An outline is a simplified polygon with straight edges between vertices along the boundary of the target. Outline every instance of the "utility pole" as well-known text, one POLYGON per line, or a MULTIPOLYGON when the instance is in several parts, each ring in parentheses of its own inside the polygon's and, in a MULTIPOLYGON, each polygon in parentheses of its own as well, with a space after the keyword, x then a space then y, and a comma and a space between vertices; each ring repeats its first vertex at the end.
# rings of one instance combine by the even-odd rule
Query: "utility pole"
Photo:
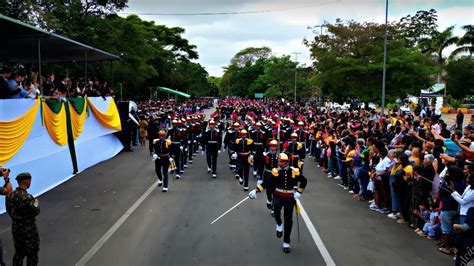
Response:
POLYGON ((291 53, 295 55, 295 63, 296 63, 295 67, 295 71, 294 88, 294 102, 296 102, 296 98, 298 97, 296 97, 297 81, 297 67, 298 63, 297 58, 298 54, 302 54, 298 52, 296 52, 291 53))
POLYGON ((382 98, 381 113, 382 117, 384 115, 385 99, 385 95, 386 75, 386 71, 387 51, 387 37, 388 17, 388 0, 386 0, 385 15, 385 20, 384 39, 384 53, 383 72, 382 91, 382 98))
POLYGON ((320 28, 320 35, 324 34, 323 33, 323 28, 327 26, 324 25, 315 25, 314 28, 320 28))

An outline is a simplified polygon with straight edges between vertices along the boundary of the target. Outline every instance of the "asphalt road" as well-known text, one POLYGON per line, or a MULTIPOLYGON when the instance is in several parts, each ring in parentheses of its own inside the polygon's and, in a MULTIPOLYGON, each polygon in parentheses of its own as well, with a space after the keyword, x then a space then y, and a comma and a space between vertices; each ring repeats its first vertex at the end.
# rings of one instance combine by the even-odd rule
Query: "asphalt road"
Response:
MULTIPOLYGON (((157 188, 137 202, 156 181, 153 164, 147 150, 136 147, 134 152, 124 152, 112 159, 87 170, 45 194, 39 198, 42 212, 38 217, 38 225, 41 239, 40 264, 50 266, 76 265, 121 218, 126 218, 87 261, 86 265, 291 265, 325 265, 322 255, 301 218, 300 223, 301 238, 299 243, 295 222, 292 235, 292 253, 284 254, 281 248, 282 240, 275 237, 275 223, 265 205, 265 197, 261 193, 256 200, 248 200, 213 225, 209 223, 247 195, 227 167, 227 155, 222 153, 219 158, 217 179, 212 179, 207 172, 204 157, 199 154, 180 180, 171 179, 168 193, 163 193, 157 188), (126 212, 133 206, 134 212, 126 212)), ((405 225, 400 225, 381 214, 369 210, 366 203, 353 200, 349 194, 337 186, 335 181, 327 178, 312 161, 305 164, 305 175, 308 179, 308 186, 302 198, 304 208, 336 265, 453 265, 453 259, 438 252, 434 242, 419 237, 405 225)), ((10 228, 10 218, 5 214, 0 216, 0 237, 3 241, 4 259, 9 266, 14 252, 10 228)), ((257 182, 251 177, 251 188, 257 182)))

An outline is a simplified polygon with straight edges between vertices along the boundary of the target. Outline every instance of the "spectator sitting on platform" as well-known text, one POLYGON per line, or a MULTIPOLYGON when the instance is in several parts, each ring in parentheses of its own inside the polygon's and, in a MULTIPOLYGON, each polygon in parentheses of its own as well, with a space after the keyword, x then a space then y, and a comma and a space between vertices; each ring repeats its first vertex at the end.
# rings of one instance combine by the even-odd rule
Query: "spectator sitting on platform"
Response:
POLYGON ((22 87, 22 82, 24 81, 26 74, 23 70, 18 70, 10 76, 9 81, 8 79, 8 84, 10 92, 9 98, 11 99, 26 98, 29 92, 22 87))
POLYGON ((55 82, 55 86, 57 89, 60 97, 66 97, 69 95, 68 90, 69 77, 66 75, 59 75, 56 81, 55 82))
POLYGON ((10 91, 8 83, 8 79, 11 74, 11 72, 10 68, 6 67, 3 67, 0 71, 0 99, 6 99, 9 97, 10 93, 10 91))

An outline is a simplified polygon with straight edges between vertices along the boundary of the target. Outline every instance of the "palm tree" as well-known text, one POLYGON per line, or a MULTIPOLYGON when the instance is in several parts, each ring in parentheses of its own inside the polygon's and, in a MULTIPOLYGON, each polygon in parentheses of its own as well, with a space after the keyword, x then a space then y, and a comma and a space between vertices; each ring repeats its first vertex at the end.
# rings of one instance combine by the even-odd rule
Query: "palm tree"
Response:
MULTIPOLYGON (((443 57, 442 53, 444 49, 454 44, 458 43, 459 38, 453 35, 453 31, 455 26, 451 26, 443 30, 445 31, 440 32, 436 30, 431 34, 431 38, 427 38, 420 40, 419 44, 421 48, 422 53, 426 53, 427 54, 436 56, 436 60, 439 66, 443 67, 446 59, 443 57)), ((438 75, 438 84, 440 81, 441 75, 438 75)))
POLYGON ((450 58, 451 58, 459 54, 464 52, 469 53, 470 58, 474 52, 474 25, 466 25, 461 27, 462 29, 466 31, 464 35, 458 40, 457 44, 458 48, 453 51, 450 56, 450 58))

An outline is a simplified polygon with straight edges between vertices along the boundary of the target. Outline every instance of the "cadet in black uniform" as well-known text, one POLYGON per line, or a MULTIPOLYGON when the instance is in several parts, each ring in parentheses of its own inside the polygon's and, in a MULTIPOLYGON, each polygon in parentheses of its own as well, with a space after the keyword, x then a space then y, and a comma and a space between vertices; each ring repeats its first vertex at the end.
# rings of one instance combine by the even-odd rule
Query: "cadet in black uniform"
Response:
MULTIPOLYGON (((225 135, 224 140, 224 148, 228 150, 229 158, 229 169, 231 170, 235 170, 237 160, 232 158, 232 154, 234 154, 233 148, 235 141, 238 137, 238 136, 240 129, 240 124, 238 123, 234 123, 231 128, 228 129, 225 135)), ((238 174, 236 174, 236 178, 238 178, 238 174)))
POLYGON ((298 136, 297 133, 292 133, 291 136, 291 141, 287 141, 283 146, 283 151, 290 156, 290 165, 294 167, 302 169, 304 163, 305 155, 306 154, 302 143, 297 141, 298 136))
POLYGON ((166 135, 166 131, 159 131, 159 139, 155 139, 153 142, 155 154, 153 155, 153 159, 155 163, 155 171, 158 177, 159 181, 158 185, 159 187, 163 186, 163 192, 168 192, 168 171, 170 163, 169 158, 170 148, 171 144, 171 140, 165 139, 166 135))
POLYGON ((278 140, 271 140, 269 144, 269 148, 270 148, 269 152, 264 154, 264 165, 265 171, 264 169, 263 179, 258 180, 257 184, 260 185, 264 182, 268 185, 266 189, 267 201, 266 200, 267 208, 271 210, 271 214, 274 215, 273 206, 273 199, 274 187, 271 187, 270 181, 272 169, 277 168, 278 166, 278 155, 277 151, 278 147, 278 140))
POLYGON ((168 136, 171 141, 170 153, 174 160, 176 165, 176 179, 179 179, 180 177, 182 166, 181 167, 182 162, 182 158, 181 153, 182 153, 184 148, 183 145, 184 134, 180 128, 179 129, 179 124, 178 120, 172 120, 172 128, 168 130, 168 136))
POLYGON ((208 169, 209 174, 212 170, 212 177, 215 178, 217 177, 217 158, 221 148, 222 142, 222 138, 219 130, 215 128, 216 123, 213 119, 209 123, 209 128, 204 134, 202 138, 202 146, 206 153, 208 169))
POLYGON ((290 246, 290 239, 293 221, 292 220, 294 206, 296 205, 296 200, 300 198, 303 191, 307 185, 307 181, 305 177, 301 175, 299 169, 290 166, 288 155, 284 153, 279 153, 279 167, 272 170, 272 174, 268 181, 257 186, 255 190, 253 190, 249 193, 249 197, 253 199, 256 198, 256 194, 263 191, 263 190, 271 185, 275 187, 273 202, 274 211, 276 223, 276 234, 278 238, 282 237, 284 230, 283 251, 288 254, 291 251, 290 246), (283 222, 281 218, 281 211, 284 207, 284 228, 283 226, 283 222))
POLYGON ((233 151, 237 154, 238 158, 238 164, 237 168, 239 177, 239 182, 243 187, 244 191, 248 191, 248 184, 249 174, 250 162, 253 158, 254 146, 253 140, 247 137, 247 131, 243 129, 240 133, 240 138, 235 140, 233 151))
POLYGON ((258 177, 256 178, 260 180, 263 175, 264 168, 263 153, 265 151, 268 138, 268 135, 262 130, 261 129, 262 125, 259 121, 255 125, 255 130, 253 130, 250 134, 255 146, 255 154, 253 164, 253 171, 254 177, 258 177))

